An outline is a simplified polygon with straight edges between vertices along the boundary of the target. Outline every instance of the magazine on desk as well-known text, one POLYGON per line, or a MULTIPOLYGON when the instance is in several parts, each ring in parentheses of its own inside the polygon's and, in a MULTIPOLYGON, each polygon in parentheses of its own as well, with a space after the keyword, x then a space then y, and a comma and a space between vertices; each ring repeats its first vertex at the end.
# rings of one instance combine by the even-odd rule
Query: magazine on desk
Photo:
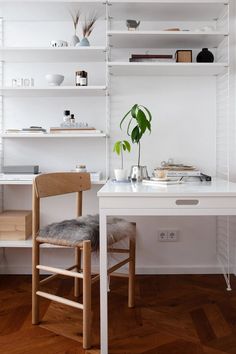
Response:
POLYGON ((180 178, 166 178, 160 179, 162 178, 156 178, 154 177, 149 179, 145 179, 141 182, 145 185, 158 186, 166 186, 179 184, 183 183, 180 178))

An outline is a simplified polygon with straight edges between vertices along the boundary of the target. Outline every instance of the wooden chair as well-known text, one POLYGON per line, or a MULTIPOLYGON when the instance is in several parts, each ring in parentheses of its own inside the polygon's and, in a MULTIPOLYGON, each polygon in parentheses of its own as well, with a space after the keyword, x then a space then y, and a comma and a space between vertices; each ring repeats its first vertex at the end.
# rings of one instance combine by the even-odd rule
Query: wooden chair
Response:
MULTIPOLYGON (((83 348, 88 350, 91 346, 91 284, 99 279, 99 275, 91 277, 91 240, 79 240, 71 245, 69 239, 63 240, 54 239, 46 240, 40 238, 40 199, 45 197, 56 196, 71 193, 77 193, 77 198, 76 217, 82 216, 82 192, 91 189, 90 175, 87 173, 50 173, 40 175, 35 178, 33 185, 33 249, 32 292, 32 324, 38 324, 40 320, 39 311, 39 297, 41 297, 54 301, 68 305, 83 311, 83 348), (40 264, 40 245, 45 242, 56 245, 62 245, 62 240, 64 245, 75 248, 75 264, 67 269, 55 268, 40 264), (83 303, 79 303, 71 300, 42 291, 40 285, 58 276, 58 275, 74 277, 74 294, 76 298, 80 295, 80 279, 83 283, 83 303), (40 281, 40 270, 49 272, 54 274, 40 281), (81 250, 83 254, 82 268, 81 266, 81 250)), ((128 278, 129 282, 128 291, 128 307, 134 307, 134 291, 135 269, 135 224, 126 222, 128 226, 132 225, 133 234, 130 237, 128 249, 117 249, 109 246, 109 252, 120 253, 128 253, 127 258, 108 269, 108 275, 115 271, 126 263, 129 263, 129 273, 128 278)))

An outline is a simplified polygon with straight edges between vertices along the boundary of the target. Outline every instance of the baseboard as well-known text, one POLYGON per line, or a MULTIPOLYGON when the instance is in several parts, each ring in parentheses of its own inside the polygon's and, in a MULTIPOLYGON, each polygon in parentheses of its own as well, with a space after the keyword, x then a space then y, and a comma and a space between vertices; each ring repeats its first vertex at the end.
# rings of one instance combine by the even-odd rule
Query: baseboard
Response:
MULTIPOLYGON (((143 275, 160 274, 158 275, 165 274, 222 274, 222 267, 219 265, 211 265, 203 266, 199 265, 191 266, 181 266, 164 266, 136 267, 136 274, 143 275)), ((22 266, 0 265, 0 274, 32 274, 32 269, 28 266, 22 266)), ((231 273, 234 273, 235 269, 233 268, 231 273)))

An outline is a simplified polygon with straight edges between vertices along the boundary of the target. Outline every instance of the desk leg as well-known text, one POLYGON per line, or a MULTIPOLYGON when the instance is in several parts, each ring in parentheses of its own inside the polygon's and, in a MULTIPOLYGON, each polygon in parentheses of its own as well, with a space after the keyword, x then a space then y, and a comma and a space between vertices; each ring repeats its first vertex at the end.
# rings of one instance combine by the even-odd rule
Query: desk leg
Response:
POLYGON ((100 334, 101 348, 101 354, 108 354, 108 309, 107 288, 108 287, 107 280, 107 218, 105 213, 100 209, 100 330, 101 336, 100 334))

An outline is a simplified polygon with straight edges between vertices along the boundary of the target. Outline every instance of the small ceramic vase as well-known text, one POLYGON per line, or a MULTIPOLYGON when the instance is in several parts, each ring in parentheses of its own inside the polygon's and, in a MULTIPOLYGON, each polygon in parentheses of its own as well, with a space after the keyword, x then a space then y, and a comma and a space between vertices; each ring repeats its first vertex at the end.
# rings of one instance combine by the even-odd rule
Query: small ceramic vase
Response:
POLYGON ((200 63, 210 63, 214 62, 214 55, 207 49, 209 48, 203 48, 201 52, 197 55, 197 62, 200 63))
POLYGON ((78 42, 77 46, 90 46, 90 44, 87 38, 85 37, 83 37, 79 43, 78 42))
POLYGON ((79 37, 75 34, 74 34, 71 40, 70 44, 73 48, 74 47, 80 42, 79 37))

